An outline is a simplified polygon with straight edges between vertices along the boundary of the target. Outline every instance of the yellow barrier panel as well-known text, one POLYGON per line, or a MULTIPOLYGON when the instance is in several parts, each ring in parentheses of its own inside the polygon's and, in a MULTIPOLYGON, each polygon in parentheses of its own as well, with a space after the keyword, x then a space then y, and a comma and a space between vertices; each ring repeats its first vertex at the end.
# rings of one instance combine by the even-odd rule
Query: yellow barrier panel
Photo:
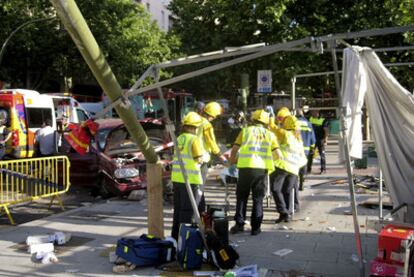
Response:
POLYGON ((62 209, 64 209, 60 194, 66 193, 69 189, 70 185, 69 174, 70 162, 66 156, 53 156, 49 157, 36 158, 0 161, 0 212, 4 210, 11 224, 15 224, 8 208, 8 206, 20 203, 27 202, 42 198, 52 197, 49 205, 49 209, 53 203, 54 199, 57 199, 62 209))

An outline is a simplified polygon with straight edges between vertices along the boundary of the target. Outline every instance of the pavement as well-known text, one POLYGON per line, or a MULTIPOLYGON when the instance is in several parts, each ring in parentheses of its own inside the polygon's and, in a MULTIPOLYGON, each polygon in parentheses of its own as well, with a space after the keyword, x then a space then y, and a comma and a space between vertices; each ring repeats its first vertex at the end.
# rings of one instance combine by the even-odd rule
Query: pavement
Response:
MULTIPOLYGON (((270 207, 266 208, 262 233, 252 237, 247 229, 244 234, 230 235, 230 240, 240 255, 240 265, 258 264, 262 276, 359 276, 359 269, 352 217, 349 213, 350 209, 348 184, 341 182, 312 186, 327 181, 327 177, 346 176, 345 166, 337 164, 337 144, 328 145, 328 171, 326 175, 311 174, 305 184, 307 189, 300 193, 300 211, 296 213, 292 222, 282 225, 273 224, 278 216, 272 199, 270 207), (274 252, 285 249, 285 255, 278 255, 274 252)), ((16 226, 1 226, 0 231, 0 276, 164 276, 168 275, 154 268, 137 269, 125 274, 114 274, 107 254, 109 247, 113 246, 120 237, 137 236, 147 232, 147 209, 146 200, 134 201, 112 199, 95 203, 16 226), (29 253, 25 251, 23 243, 28 235, 50 234, 56 231, 71 232, 72 240, 65 246, 57 248, 56 254, 59 259, 58 263, 45 265, 34 262, 29 253)), ((366 273, 370 260, 376 256, 377 242, 376 231, 368 228, 368 221, 375 220, 378 216, 378 210, 358 207, 358 215, 366 273)), ((205 187, 207 204, 224 204, 224 187, 215 179, 221 167, 211 168, 209 184, 205 187)), ((172 222, 172 205, 164 204, 165 236, 169 235, 172 222)), ((358 203, 368 200, 375 201, 377 197, 376 191, 366 190, 358 190, 357 199, 358 203)), ((235 185, 229 185, 230 197, 230 216, 235 212, 235 185)), ((374 166, 356 173, 373 175, 377 174, 376 161, 370 159, 369 164, 374 166)), ((172 276, 183 276, 182 272, 172 276)), ((314 164, 315 171, 319 165, 314 164)))

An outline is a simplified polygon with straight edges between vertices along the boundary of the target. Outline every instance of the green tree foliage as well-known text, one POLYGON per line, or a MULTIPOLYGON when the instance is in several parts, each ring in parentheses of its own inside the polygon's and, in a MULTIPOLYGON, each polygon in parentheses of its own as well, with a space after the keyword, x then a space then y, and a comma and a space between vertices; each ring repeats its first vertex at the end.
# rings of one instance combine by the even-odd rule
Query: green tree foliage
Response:
MULTIPOLYGON (((351 32, 375 28, 383 28, 397 25, 394 11, 388 5, 388 1, 393 2, 393 6, 404 5, 406 17, 413 17, 413 0, 362 0, 358 1, 330 0, 317 0, 313 1, 301 0, 239 0, 235 1, 215 0, 173 0, 169 8, 178 16, 173 29, 181 38, 183 52, 191 54, 220 49, 229 46, 237 46, 261 42, 272 44, 298 39, 309 36, 319 36, 335 33, 351 32)), ((296 74, 327 71, 333 70, 330 52, 320 53, 296 52, 280 52, 271 56, 233 67, 217 73, 183 83, 188 89, 208 95, 214 93, 226 96, 238 86, 239 73, 250 72, 251 91, 255 91, 256 77, 256 69, 273 69, 274 91, 290 91, 290 79, 296 74)), ((333 76, 304 79, 298 80, 297 86, 299 94, 317 96, 327 90, 335 91, 333 76)), ((382 37, 364 38, 346 41, 351 44, 374 47, 383 47, 404 45, 404 38, 400 35, 382 37)), ((405 61, 407 57, 404 53, 394 52, 387 55, 379 54, 381 59, 385 62, 405 61)), ((198 67, 194 66, 188 66, 182 70, 191 70, 198 67)), ((400 23, 407 24, 408 20, 400 23)), ((342 54, 338 53, 339 60, 342 54)), ((176 70, 181 73, 181 68, 176 70)))
MULTIPOLYGON (((152 22, 142 6, 128 0, 76 0, 78 5, 121 85, 126 87, 132 84, 148 66, 173 57, 173 51, 177 51, 179 44, 177 37, 168 35, 160 30, 155 22, 152 22)), ((81 83, 95 84, 94 79, 71 39, 58 20, 33 23, 16 33, 8 45, 0 69, 0 80, 4 80, 13 84, 32 88, 49 90, 62 84, 64 77, 72 77, 74 84, 81 83)), ((4 41, 13 30, 25 22, 35 19, 49 17, 55 15, 55 11, 48 0, 3 0, 0 6, 0 17, 2 21, 2 27, 0 31, 0 41, 4 41)))

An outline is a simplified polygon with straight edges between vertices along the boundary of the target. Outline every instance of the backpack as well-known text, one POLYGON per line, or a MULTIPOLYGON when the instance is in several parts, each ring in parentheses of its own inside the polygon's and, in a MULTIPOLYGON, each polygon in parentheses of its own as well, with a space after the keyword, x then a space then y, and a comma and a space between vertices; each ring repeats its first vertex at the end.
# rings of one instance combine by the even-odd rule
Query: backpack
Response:
POLYGON ((214 265, 221 269, 231 269, 235 266, 238 259, 239 259, 239 255, 233 247, 229 245, 225 245, 218 237, 215 233, 211 231, 206 231, 206 240, 208 248, 209 248, 214 265))
POLYGON ((117 243, 116 251, 116 255, 138 266, 157 266, 170 261, 174 260, 176 250, 173 242, 169 240, 163 240, 149 235, 143 234, 139 238, 135 239, 129 238, 121 238, 117 243))
POLYGON ((202 237, 200 231, 196 225, 186 224, 181 224, 180 226, 178 242, 177 251, 177 260, 181 267, 182 268, 187 270, 194 269, 200 269, 202 265, 203 257, 202 255, 204 247, 202 237))

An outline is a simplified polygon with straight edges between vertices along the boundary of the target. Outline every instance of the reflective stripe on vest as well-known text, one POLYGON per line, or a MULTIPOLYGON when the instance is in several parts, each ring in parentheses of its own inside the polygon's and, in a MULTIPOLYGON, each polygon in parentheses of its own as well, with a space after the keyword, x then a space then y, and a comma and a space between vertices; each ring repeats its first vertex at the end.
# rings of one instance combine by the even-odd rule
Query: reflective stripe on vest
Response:
MULTIPOLYGON (((197 136, 186 133, 182 133, 177 139, 178 145, 180 152, 188 177, 189 183, 192 184, 199 185, 203 183, 201 174, 200 167, 196 161, 194 161, 192 154, 192 146, 195 139, 197 139, 197 136)), ((184 178, 179 165, 178 159, 176 155, 174 155, 173 166, 171 176, 171 180, 174 182, 185 183, 184 178)))
POLYGON ((310 123, 316 126, 322 126, 325 119, 326 118, 319 117, 321 118, 318 118, 310 117, 310 123))
POLYGON ((312 130, 309 126, 307 121, 301 120, 299 118, 298 123, 299 121, 299 127, 300 131, 302 131, 311 132, 312 130))
POLYGON ((209 122, 206 118, 202 117, 202 122, 200 126, 198 127, 197 131, 197 135, 199 138, 201 143, 202 159, 205 163, 209 162, 211 158, 210 151, 210 150, 206 142, 204 135, 204 129, 207 124, 209 124, 209 122))
POLYGON ((239 150, 237 166, 239 168, 248 168, 267 169, 269 173, 274 172, 274 165, 272 156, 271 143, 271 134, 268 130, 263 127, 259 126, 250 126, 242 129, 242 142, 239 150))
POLYGON ((275 166, 297 176, 300 168, 306 164, 307 160, 305 155, 302 141, 297 139, 292 132, 286 132, 286 139, 287 143, 279 145, 282 155, 279 159, 275 161, 275 166))

